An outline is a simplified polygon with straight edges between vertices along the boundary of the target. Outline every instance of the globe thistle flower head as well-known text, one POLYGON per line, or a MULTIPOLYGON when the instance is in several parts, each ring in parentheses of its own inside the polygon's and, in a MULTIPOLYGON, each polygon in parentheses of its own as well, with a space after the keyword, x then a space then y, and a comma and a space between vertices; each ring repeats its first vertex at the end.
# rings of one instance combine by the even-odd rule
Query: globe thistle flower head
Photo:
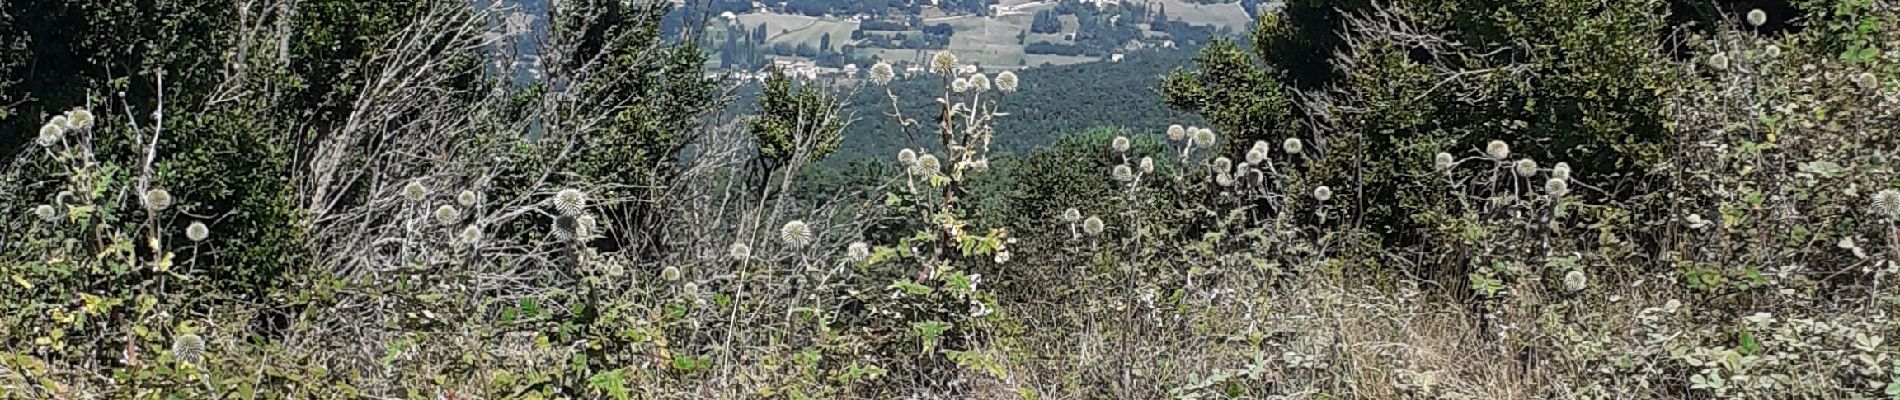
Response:
POLYGON ((1245 155, 1246 163, 1253 164, 1259 164, 1265 161, 1268 156, 1268 152, 1260 146, 1256 146, 1255 148, 1249 150, 1245 155))
POLYGON ((1900 190, 1888 189, 1879 191, 1873 195, 1872 202, 1873 207, 1876 212, 1884 215, 1889 218, 1900 220, 1900 190))
POLYGON ((1439 152, 1434 157, 1434 167, 1438 170, 1447 170, 1451 168, 1455 165, 1455 159, 1450 153, 1444 152, 1439 152))
POLYGON ((42 204, 34 208, 34 215, 46 222, 54 222, 58 216, 56 209, 51 205, 42 204))
POLYGON ((1297 138, 1288 138, 1283 142, 1282 147, 1285 152, 1289 154, 1300 154, 1303 150, 1303 142, 1297 138))
POLYGON ((1126 136, 1117 136, 1111 140, 1111 148, 1118 153, 1125 153, 1131 148, 1131 142, 1126 136))
POLYGON ((1557 196, 1561 196, 1567 194, 1568 190, 1568 185, 1566 180, 1557 178, 1553 178, 1546 181, 1545 188, 1550 195, 1557 196))
POLYGON ((899 150, 898 159, 903 165, 911 165, 917 161, 917 154, 914 150, 907 148, 899 150))
POLYGON ((978 73, 973 75, 969 79, 969 83, 972 89, 979 93, 989 91, 991 88, 991 80, 984 74, 978 73))
POLYGON ((427 188, 418 180, 412 180, 403 187, 400 192, 402 196, 412 201, 418 201, 423 199, 427 194, 427 188))
POLYGON ((1084 233, 1088 234, 1090 236, 1099 236, 1105 229, 1105 224, 1103 220, 1098 217, 1092 216, 1084 220, 1082 224, 1084 233))
POLYGON ((460 217, 459 211, 453 206, 444 204, 440 206, 433 212, 433 216, 437 223, 443 225, 449 225, 455 223, 460 217))
POLYGON ((1235 179, 1229 172, 1220 172, 1214 178, 1217 185, 1224 187, 1229 187, 1235 185, 1235 179))
POLYGON ((1709 66, 1716 70, 1720 71, 1727 70, 1729 66, 1729 57, 1724 53, 1717 53, 1711 56, 1710 56, 1707 62, 1709 66))
POLYGON ((459 236, 462 241, 469 244, 479 243, 483 237, 481 229, 474 225, 470 225, 462 229, 459 236))
POLYGON ((556 210, 566 215, 579 215, 584 209, 586 200, 586 196, 583 192, 570 188, 559 191, 552 197, 551 201, 556 210))
POLYGON ((800 248, 810 243, 812 239, 812 233, 809 227, 801 221, 797 220, 793 220, 783 225, 780 230, 780 238, 788 247, 795 248, 800 248))
POLYGON ((1751 25, 1757 27, 1763 26, 1767 21, 1768 16, 1766 12, 1760 9, 1753 9, 1746 15, 1747 22, 1751 25))
POLYGON ((550 234, 554 237, 561 240, 569 240, 578 238, 579 223, 576 217, 571 215, 560 215, 555 217, 552 225, 550 228, 550 234))
POLYGON ((157 212, 167 208, 171 205, 173 200, 169 192, 164 189, 150 189, 145 194, 143 201, 143 206, 149 211, 157 212))
POLYGON ((937 175, 941 172, 941 166, 940 162, 934 155, 928 154, 921 154, 916 160, 911 169, 913 174, 925 177, 933 177, 937 175))
POLYGON ((680 269, 675 266, 668 266, 662 269, 661 276, 662 280, 670 282, 676 282, 681 279, 683 275, 680 269))
POLYGON ((750 258, 751 252, 751 248, 747 245, 743 243, 735 243, 729 246, 727 253, 730 258, 736 260, 744 260, 750 258))
POLYGON ((1082 216, 1078 209, 1074 208, 1068 208, 1062 213, 1060 217, 1063 222, 1074 223, 1081 220, 1082 216))
POLYGON ((1215 170, 1216 172, 1224 174, 1229 173, 1232 169, 1232 161, 1225 157, 1218 157, 1212 161, 1211 165, 1215 170))
POLYGON ((473 207, 478 200, 478 195, 474 192, 469 190, 465 190, 457 195, 457 202, 461 205, 467 207, 473 207))
POLYGON ((1862 89, 1871 90, 1877 89, 1880 84, 1879 78, 1871 72, 1863 72, 1858 74, 1854 80, 1862 89))
POLYGON ((894 80, 895 76, 894 68, 889 63, 883 62, 879 62, 871 67, 869 73, 869 77, 872 83, 880 86, 887 85, 894 80))
POLYGON ((1206 128, 1198 128, 1194 134, 1191 143, 1197 146, 1206 147, 1211 147, 1217 139, 1217 135, 1210 129, 1206 128))
POLYGON ((183 334, 175 337, 171 347, 172 354, 177 360, 188 363, 195 364, 201 362, 206 350, 206 341, 201 337, 195 334, 183 334))
POLYGON ((1111 176, 1117 181, 1126 182, 1130 182, 1134 180, 1135 176, 1131 167, 1126 164, 1120 164, 1113 167, 1111 176))
POLYGON ((1568 292, 1575 293, 1583 291, 1587 286, 1587 277, 1581 271, 1575 270, 1571 270, 1564 275, 1563 280, 1564 287, 1568 292))
POLYGON ((952 82, 952 90, 956 93, 963 93, 971 89, 971 84, 966 78, 958 78, 952 82))
POLYGON ((931 71, 940 74, 948 75, 955 73, 958 67, 958 61, 956 55, 948 51, 939 51, 933 55, 931 63, 931 71))
POLYGON ((847 246, 846 253, 847 258, 854 262, 862 262, 868 259, 870 255, 870 250, 868 244, 861 242, 853 242, 847 246))
POLYGON ((66 115, 55 115, 49 119, 47 125, 55 126, 65 131, 69 131, 73 130, 71 125, 66 115))
POLYGON ((1781 56, 1782 50, 1779 46, 1771 44, 1764 49, 1764 55, 1769 58, 1777 58, 1781 56))
POLYGON ((699 295, 699 288, 697 284, 693 282, 688 282, 681 285, 681 296, 688 298, 697 298, 699 295))
POLYGON ((1333 191, 1327 186, 1319 186, 1313 190, 1313 197, 1317 200, 1322 202, 1330 200, 1333 195, 1333 191))
POLYGON ((1012 71, 1002 71, 995 79, 996 88, 1004 94, 1017 92, 1019 83, 1018 78, 1012 71))
POLYGON ((1486 155, 1494 160, 1502 160, 1509 157, 1511 153, 1510 145, 1500 140, 1493 140, 1486 145, 1486 155))
POLYGON ((43 147, 50 147, 60 142, 63 138, 65 132, 64 128, 57 124, 49 122, 41 127, 35 141, 39 145, 43 147))
POLYGON ((1535 175, 1538 171, 1538 165, 1534 160, 1528 159, 1521 159, 1515 163, 1514 170, 1517 176, 1524 178, 1528 178, 1535 175))
POLYGON ((1150 157, 1144 157, 1138 160, 1138 170, 1143 174, 1149 174, 1154 172, 1154 166, 1153 159, 1150 157))
POLYGON ((83 130, 91 128, 94 122, 94 115, 87 110, 82 108, 76 108, 64 114, 66 118, 65 124, 67 129, 72 130, 83 130))
POLYGON ((194 221, 186 228, 186 237, 190 240, 196 242, 202 241, 208 238, 209 232, 208 227, 203 223, 199 221, 194 221))
POLYGON ((1572 172, 1570 166, 1565 162, 1559 162, 1552 167, 1552 175, 1554 179, 1567 180, 1570 178, 1572 172))
POLYGON ((1166 137, 1171 141, 1182 141, 1187 135, 1187 128, 1179 124, 1175 124, 1168 127, 1166 131, 1166 137))

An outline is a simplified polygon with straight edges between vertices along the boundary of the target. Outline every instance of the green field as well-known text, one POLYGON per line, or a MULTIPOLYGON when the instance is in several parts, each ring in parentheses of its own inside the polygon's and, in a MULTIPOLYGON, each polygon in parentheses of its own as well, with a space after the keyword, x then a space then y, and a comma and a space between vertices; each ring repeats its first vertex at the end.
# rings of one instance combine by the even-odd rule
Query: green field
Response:
POLYGON ((767 45, 785 43, 794 46, 804 44, 815 47, 819 45, 823 36, 829 32, 834 48, 848 43, 852 31, 856 30, 859 24, 852 20, 837 18, 827 18, 771 13, 738 14, 737 19, 746 29, 751 29, 764 22, 767 28, 767 45))

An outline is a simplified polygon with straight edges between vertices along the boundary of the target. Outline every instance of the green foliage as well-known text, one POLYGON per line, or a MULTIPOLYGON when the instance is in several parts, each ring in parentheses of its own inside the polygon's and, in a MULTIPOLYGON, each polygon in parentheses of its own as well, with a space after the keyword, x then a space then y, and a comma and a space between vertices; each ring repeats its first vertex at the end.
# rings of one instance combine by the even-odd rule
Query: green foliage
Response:
POLYGON ((769 165, 777 166, 786 164, 791 157, 800 156, 815 160, 824 158, 838 148, 844 123, 837 115, 839 101, 812 87, 793 87, 792 80, 781 71, 774 71, 766 80, 759 101, 759 114, 747 122, 748 129, 758 143, 761 158, 769 165), (794 154, 799 148, 809 148, 809 154, 794 154), (800 139, 813 141, 809 146, 794 142, 800 139))

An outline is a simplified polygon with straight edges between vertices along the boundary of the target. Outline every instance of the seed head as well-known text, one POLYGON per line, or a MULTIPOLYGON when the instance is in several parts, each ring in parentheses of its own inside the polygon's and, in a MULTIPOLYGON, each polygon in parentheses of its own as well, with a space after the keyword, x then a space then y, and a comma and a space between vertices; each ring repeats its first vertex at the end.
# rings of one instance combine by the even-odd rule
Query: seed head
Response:
POLYGON ((459 211, 453 206, 444 204, 440 206, 434 211, 433 215, 437 223, 443 225, 450 225, 456 222, 460 217, 459 211))
POLYGON ((49 122, 41 127, 35 141, 35 143, 43 147, 50 147, 60 142, 66 130, 58 124, 49 122))
POLYGON ((1215 177, 1215 181, 1219 186, 1228 187, 1234 185, 1235 181, 1234 177, 1229 172, 1218 172, 1215 177))
POLYGON ((418 201, 423 199, 427 194, 427 188, 418 180, 412 180, 405 185, 401 191, 401 195, 412 201, 418 201))
POLYGON ((1217 135, 1210 129, 1206 128, 1198 128, 1192 138, 1192 144, 1201 147, 1211 147, 1217 139, 1217 135))
POLYGON ((1567 181, 1559 178, 1552 178, 1547 181, 1545 187, 1546 191, 1551 195, 1556 196, 1561 196, 1567 194, 1568 190, 1567 181))
POLYGON ((1253 164, 1263 163, 1268 156, 1268 152, 1263 148, 1256 146, 1256 148, 1250 149, 1245 155, 1246 163, 1253 164))
POLYGON ((1758 27, 1764 25, 1767 21, 1768 16, 1766 12, 1760 9, 1754 9, 1749 12, 1746 18, 1748 23, 1753 26, 1758 27))
POLYGON ((1552 167, 1552 175, 1554 179, 1568 180, 1570 177, 1572 172, 1570 166, 1565 162, 1559 162, 1552 167))
POLYGON ((1880 82, 1877 76, 1870 72, 1862 72, 1856 76, 1855 81, 1862 89, 1871 90, 1876 89, 1880 86, 1880 82))
POLYGON ((584 209, 586 200, 586 196, 583 192, 570 188, 561 190, 554 195, 551 201, 556 210, 566 215, 579 215, 584 209))
POLYGON ((1116 136, 1111 142, 1111 148, 1118 153, 1124 153, 1128 151, 1131 146, 1131 142, 1126 136, 1116 136))
POLYGON ((1709 66, 1719 71, 1727 70, 1729 66, 1729 57, 1724 53, 1717 53, 1711 56, 1710 56, 1707 62, 1709 66))
POLYGON ((899 150, 898 159, 903 165, 912 165, 917 159, 917 154, 914 150, 907 148, 899 150))
POLYGON ((1447 170, 1453 167, 1455 163, 1455 159, 1450 153, 1444 152, 1439 152, 1434 157, 1434 165, 1437 170, 1447 170))
POLYGON ((1313 197, 1317 200, 1322 202, 1329 201, 1333 195, 1333 191, 1327 186, 1319 186, 1313 190, 1313 197))
POLYGON ((1780 47, 1776 45, 1770 44, 1764 50, 1764 55, 1769 58, 1777 58, 1781 55, 1782 51, 1780 47))
POLYGON ((846 253, 847 258, 854 262, 864 262, 870 255, 870 250, 868 244, 861 242, 853 242, 847 246, 846 253))
POLYGON ((699 288, 697 284, 693 282, 688 282, 681 285, 681 296, 688 298, 697 298, 699 294, 699 288))
POLYGON ((1154 167, 1152 158, 1148 157, 1144 157, 1138 160, 1138 170, 1143 174, 1148 174, 1153 173, 1154 167))
POLYGON ((1016 74, 1010 71, 1002 71, 994 81, 998 90, 1006 94, 1017 92, 1019 83, 1016 74))
POLYGON ((957 57, 952 53, 948 51, 939 51, 933 55, 931 67, 933 72, 946 75, 952 74, 956 72, 958 65, 957 57))
POLYGON ((65 113, 65 127, 69 130, 83 130, 91 128, 94 122, 94 115, 87 110, 79 108, 76 108, 65 113))
POLYGON ((1528 178, 1535 175, 1538 171, 1538 165, 1534 160, 1528 159, 1521 159, 1515 163, 1514 171, 1519 177, 1528 178))
POLYGON ((678 267, 672 266, 666 266, 661 273, 661 278, 666 281, 671 282, 675 282, 682 278, 682 272, 678 267))
POLYGON ((34 214, 45 222, 54 222, 58 216, 56 209, 51 205, 41 204, 34 209, 34 214))
POLYGON ((1500 140, 1494 140, 1489 142, 1486 148, 1486 155, 1494 160, 1498 160, 1500 161, 1510 156, 1511 152, 1510 146, 1506 143, 1500 140))
POLYGON ((734 243, 728 247, 728 256, 735 260, 744 260, 750 258, 751 250, 749 246, 743 243, 734 243))
POLYGON ((200 362, 206 350, 206 343, 203 338, 195 334, 184 334, 175 337, 171 347, 172 353, 177 360, 192 364, 196 364, 200 362))
POLYGON ((465 190, 457 195, 457 202, 461 205, 467 207, 473 207, 478 200, 478 195, 474 192, 469 190, 465 190))
POLYGON ((1282 147, 1285 152, 1289 154, 1300 154, 1303 149, 1303 144, 1301 140, 1297 138, 1289 138, 1283 141, 1282 147))
POLYGON ((1900 190, 1889 189, 1876 192, 1872 198, 1872 204, 1876 212, 1885 215, 1889 218, 1900 220, 1900 190))
POLYGON ((958 78, 952 82, 952 90, 956 93, 963 93, 971 89, 971 84, 967 79, 963 78, 958 78))
POLYGON ((1074 223, 1082 219, 1081 213, 1075 208, 1068 208, 1062 213, 1060 217, 1063 222, 1074 223))
POLYGON ((894 69, 891 65, 885 62, 879 62, 871 67, 869 74, 870 79, 873 84, 881 86, 889 84, 895 77, 894 69))
POLYGON ((969 79, 969 81, 971 88, 978 92, 985 92, 991 89, 991 81, 987 76, 981 73, 973 74, 969 79))
POLYGON ((186 228, 186 237, 190 240, 195 242, 202 241, 208 238, 209 232, 208 227, 203 223, 198 221, 194 221, 186 228))
POLYGON ((1134 180, 1135 176, 1131 167, 1126 164, 1120 164, 1113 167, 1111 175, 1115 180, 1123 182, 1130 182, 1134 180))
POLYGON ((812 232, 806 224, 798 220, 793 220, 783 225, 780 230, 780 238, 788 247, 795 248, 800 248, 808 244, 812 238, 812 232))
POLYGON ((479 243, 483 237, 481 229, 474 225, 469 225, 462 229, 460 233, 460 239, 464 242, 470 244, 479 243))
POLYGON ((1187 136, 1187 129, 1181 125, 1176 124, 1168 127, 1166 131, 1166 137, 1171 141, 1181 141, 1187 136))
POLYGON ((928 154, 921 154, 911 168, 913 174, 924 177, 934 177, 940 173, 940 163, 934 155, 928 154))
POLYGON ((1232 161, 1225 157, 1219 157, 1212 161, 1211 165, 1215 170, 1216 172, 1224 174, 1229 173, 1232 169, 1232 161))
POLYGON ((1083 221, 1083 231, 1090 236, 1097 236, 1102 233, 1105 228, 1104 222, 1098 217, 1092 216, 1083 221))
POLYGON ((148 211, 156 212, 166 209, 171 205, 173 200, 169 192, 164 189, 150 189, 145 193, 143 205, 148 211))
POLYGON ((1568 291, 1572 293, 1580 292, 1586 288, 1587 284, 1587 277, 1581 271, 1575 270, 1571 270, 1564 275, 1563 280, 1564 288, 1568 291))

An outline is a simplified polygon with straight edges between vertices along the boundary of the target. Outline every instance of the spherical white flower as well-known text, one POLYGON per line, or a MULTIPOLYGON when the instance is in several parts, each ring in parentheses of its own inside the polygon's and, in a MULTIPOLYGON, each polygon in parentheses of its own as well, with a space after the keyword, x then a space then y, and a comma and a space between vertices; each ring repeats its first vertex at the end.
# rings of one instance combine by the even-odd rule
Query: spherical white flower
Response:
POLYGON ((1514 170, 1517 176, 1527 178, 1535 175, 1538 171, 1538 165, 1534 160, 1528 159, 1521 159, 1515 163, 1514 170))
POLYGON ((1753 26, 1758 27, 1764 25, 1767 21, 1768 16, 1766 12, 1760 9, 1753 9, 1748 13, 1746 18, 1748 23, 1753 26))
POLYGON ((1171 141, 1181 141, 1187 136, 1187 128, 1179 124, 1175 124, 1168 127, 1166 131, 1166 137, 1171 141))
POLYGON ((662 269, 661 276, 662 280, 670 282, 675 282, 682 278, 682 272, 677 266, 668 266, 662 269))
POLYGON ((457 202, 461 205, 467 207, 473 207, 478 200, 478 194, 469 190, 465 190, 457 195, 457 202))
POLYGON ((1330 200, 1333 195, 1333 191, 1327 186, 1319 186, 1313 190, 1313 197, 1317 200, 1322 202, 1330 200))
POLYGON ((64 128, 57 124, 49 122, 41 127, 35 143, 43 147, 50 147, 60 142, 63 138, 65 132, 64 128))
POLYGON ((697 284, 693 282, 688 282, 681 285, 681 296, 688 298, 697 298, 699 295, 699 288, 697 284))
POLYGON ((49 119, 47 125, 55 126, 67 131, 73 130, 66 115, 55 115, 49 119))
POLYGON ((1434 165, 1437 170, 1447 170, 1451 168, 1455 165, 1455 159, 1450 153, 1444 152, 1439 152, 1434 157, 1434 165))
POLYGON ((733 259, 738 260, 742 260, 750 258, 751 252, 751 248, 747 245, 743 243, 734 243, 728 247, 728 256, 733 259))
POLYGON ((903 165, 911 165, 917 160, 917 154, 914 150, 907 148, 899 150, 898 159, 903 165))
POLYGON ((452 206, 447 204, 439 206, 434 212, 433 215, 437 223, 444 225, 449 225, 455 223, 460 217, 459 210, 452 206))
POLYGON ((1111 176, 1117 181, 1126 182, 1130 182, 1134 180, 1135 176, 1131 167, 1126 164, 1120 164, 1113 167, 1111 176))
POLYGON ((45 222, 54 222, 58 216, 56 209, 51 205, 45 205, 44 204, 37 206, 34 210, 34 214, 45 222))
POLYGON ((1564 288, 1568 291, 1574 293, 1579 292, 1585 289, 1587 285, 1587 277, 1581 271, 1571 270, 1564 275, 1563 280, 1564 288))
POLYGON ((158 211, 166 209, 171 205, 173 200, 168 191, 164 189, 150 189, 145 194, 143 201, 143 206, 149 211, 158 211))
POLYGON ((1568 180, 1570 178, 1572 170, 1566 162, 1559 162, 1552 167, 1552 175, 1554 179, 1568 180))
POLYGON ((1876 192, 1872 198, 1872 204, 1876 212, 1884 214, 1889 218, 1900 219, 1900 190, 1889 189, 1876 192))
POLYGON ((985 92, 991 89, 991 82, 987 76, 981 73, 973 74, 969 79, 969 83, 972 89, 978 92, 985 92))
POLYGON ((418 180, 412 180, 405 185, 401 191, 401 195, 413 201, 420 200, 424 198, 427 194, 427 188, 418 180))
POLYGON ((1111 148, 1118 153, 1125 153, 1131 148, 1131 142, 1126 136, 1117 136, 1111 140, 1111 148))
POLYGON ((190 240, 195 242, 204 240, 208 238, 209 232, 208 227, 203 223, 198 221, 194 221, 186 228, 186 237, 190 240))
POLYGON ((967 79, 963 78, 958 78, 953 81, 952 86, 952 90, 956 93, 963 93, 971 89, 971 85, 967 79))
POLYGON ((941 172, 941 166, 939 161, 934 155, 928 154, 921 154, 911 168, 912 174, 924 177, 933 177, 937 175, 941 172))
POLYGON ((1263 163, 1268 156, 1268 152, 1261 148, 1257 147, 1248 151, 1245 155, 1246 163, 1251 164, 1258 164, 1263 163))
POLYGON ((1225 187, 1229 187, 1235 184, 1235 179, 1229 172, 1221 172, 1215 175, 1215 182, 1220 186, 1225 187))
POLYGON ((480 242, 483 236, 480 228, 474 225, 469 225, 462 229, 460 233, 460 238, 463 242, 471 244, 478 243, 480 242))
POLYGON ((206 341, 201 337, 195 334, 184 334, 175 337, 171 347, 174 358, 182 362, 196 364, 202 361, 202 358, 206 351, 206 341))
POLYGON ((555 209, 565 215, 578 215, 584 210, 587 196, 582 192, 576 189, 569 188, 559 191, 551 198, 551 202, 555 209))
POLYGON ((885 62, 879 62, 871 67, 869 73, 869 77, 872 83, 880 86, 889 84, 895 77, 894 68, 889 64, 885 62))
POLYGON ((1729 66, 1729 57, 1724 53, 1717 53, 1709 57, 1707 64, 1716 70, 1726 70, 1729 66))
POLYGON ((868 244, 861 242, 854 242, 847 246, 846 255, 848 259, 854 262, 864 262, 871 254, 868 244))
POLYGON ((80 130, 89 129, 94 124, 94 115, 85 109, 76 108, 64 114, 66 118, 65 127, 70 130, 80 130))
POLYGON ((931 71, 940 74, 948 75, 955 73, 958 67, 958 61, 956 55, 948 51, 939 51, 932 56, 931 71))
POLYGON ((1061 220, 1070 223, 1074 223, 1082 219, 1081 213, 1075 208, 1067 208, 1061 215, 1061 220))
POLYGON ((1487 144, 1486 151, 1487 156, 1495 160, 1502 160, 1509 157, 1511 153, 1510 145, 1500 140, 1493 140, 1487 144))
POLYGON ((1152 158, 1148 157, 1144 157, 1138 160, 1138 170, 1143 174, 1148 174, 1153 173, 1154 167, 1152 158))
POLYGON ((1548 193, 1554 196, 1561 196, 1568 193, 1567 181, 1553 177, 1546 182, 1545 188, 1548 193))
POLYGON ((1002 71, 994 81, 998 90, 1004 93, 1013 93, 1017 91, 1019 83, 1017 75, 1010 71, 1002 71))
POLYGON ((1102 233, 1105 228, 1105 223, 1098 217, 1092 216, 1083 221, 1083 231, 1090 236, 1096 236, 1102 233))
POLYGON ((1876 89, 1880 86, 1880 82, 1877 76, 1870 72, 1862 72, 1856 76, 1855 81, 1861 88, 1871 90, 1876 89))
POLYGON ((1198 128, 1194 134, 1191 143, 1196 146, 1205 147, 1211 147, 1217 139, 1217 135, 1210 129, 1206 128, 1198 128))
POLYGON ((813 237, 812 232, 806 224, 798 220, 793 220, 783 225, 780 230, 780 238, 788 247, 795 248, 799 248, 809 244, 813 237))
POLYGON ((1216 172, 1224 174, 1232 171, 1232 161, 1225 157, 1218 157, 1211 162, 1212 169, 1213 167, 1216 172))
POLYGON ((1782 54, 1782 49, 1776 45, 1770 44, 1764 50, 1764 55, 1769 58, 1777 58, 1782 54))
POLYGON ((1289 154, 1300 154, 1303 150, 1303 144, 1301 140, 1297 138, 1288 138, 1283 142, 1282 147, 1285 152, 1289 154))

